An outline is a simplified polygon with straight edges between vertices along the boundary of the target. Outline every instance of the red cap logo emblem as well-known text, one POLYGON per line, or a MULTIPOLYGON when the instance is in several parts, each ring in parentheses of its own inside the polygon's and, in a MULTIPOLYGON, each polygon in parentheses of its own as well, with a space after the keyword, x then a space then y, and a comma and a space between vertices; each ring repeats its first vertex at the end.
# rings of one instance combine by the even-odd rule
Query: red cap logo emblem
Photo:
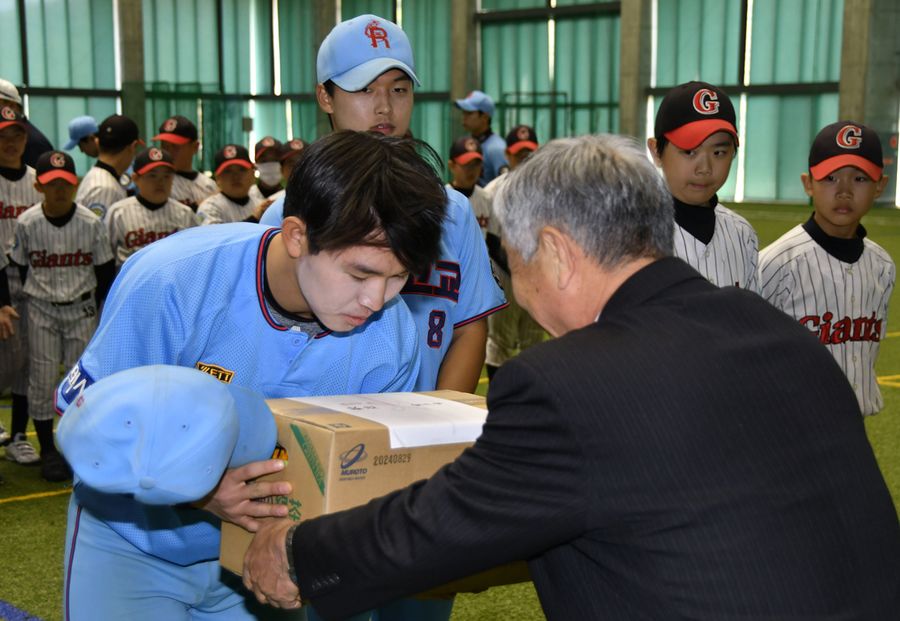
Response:
POLYGON ((267 147, 271 147, 274 143, 274 139, 271 137, 266 136, 262 141, 262 145, 267 147))
POLYGON ((516 135, 519 141, 530 141, 530 133, 528 128, 524 126, 517 128, 516 135))
POLYGON ((303 142, 298 139, 294 139, 289 142, 289 147, 293 150, 298 150, 298 151, 303 149, 303 142))
POLYGON ((16 113, 14 109, 10 107, 3 107, 0 111, 0 116, 5 119, 11 121, 16 119, 16 113))
POLYGON ((862 132, 859 127, 852 125, 846 125, 837 132, 836 138, 836 142, 839 147, 846 149, 858 149, 862 142, 862 132))
POLYGON ((226 159, 230 159, 236 157, 237 153, 236 147, 233 145, 227 145, 223 150, 223 154, 226 159))
POLYGON ((161 161, 163 158, 163 154, 159 149, 155 148, 151 148, 148 153, 148 156, 151 161, 161 161))
POLYGON ((699 113, 705 115, 711 115, 716 114, 719 110, 720 105, 718 101, 718 97, 716 93, 709 89, 701 89, 694 94, 692 101, 693 108, 699 113))
POLYGON ((390 48, 390 44, 386 30, 380 26, 378 20, 374 20, 368 24, 365 29, 365 36, 369 38, 371 42, 371 45, 374 49, 378 47, 379 42, 383 42, 385 48, 390 48))
POLYGON ((49 159, 51 165, 56 168, 63 168, 66 163, 65 156, 61 153, 57 152, 52 154, 49 159))
POLYGON ((177 128, 178 122, 176 118, 171 118, 166 120, 163 126, 163 131, 168 132, 172 132, 177 128))
POLYGON ((478 151, 478 144, 474 138, 468 138, 464 144, 464 148, 468 151, 478 151))

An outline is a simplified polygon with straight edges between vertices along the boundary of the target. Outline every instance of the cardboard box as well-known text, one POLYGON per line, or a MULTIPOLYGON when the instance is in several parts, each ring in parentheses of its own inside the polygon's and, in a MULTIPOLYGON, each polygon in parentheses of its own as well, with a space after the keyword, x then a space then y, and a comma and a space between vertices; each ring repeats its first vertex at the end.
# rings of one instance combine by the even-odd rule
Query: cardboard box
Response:
MULTIPOLYGON (((292 495, 274 500, 287 504, 293 520, 305 520, 356 506, 434 474, 439 468, 455 459, 471 442, 391 448, 398 441, 396 430, 363 417, 294 399, 274 399, 266 401, 275 415, 278 432, 277 456, 287 461, 285 470, 270 478, 291 481, 293 485, 292 495)), ((477 592, 493 586, 530 580, 526 564, 522 562, 503 566, 441 587, 422 596, 443 597, 460 592, 477 592)), ((243 557, 253 535, 234 524, 223 523, 219 563, 239 575, 242 571, 243 557)), ((442 408, 434 397, 486 410, 484 397, 453 391, 435 391, 424 393, 410 393, 431 402, 430 407, 442 408)), ((365 406, 351 407, 347 411, 363 411, 365 406)), ((452 427, 452 422, 434 424, 452 427)))

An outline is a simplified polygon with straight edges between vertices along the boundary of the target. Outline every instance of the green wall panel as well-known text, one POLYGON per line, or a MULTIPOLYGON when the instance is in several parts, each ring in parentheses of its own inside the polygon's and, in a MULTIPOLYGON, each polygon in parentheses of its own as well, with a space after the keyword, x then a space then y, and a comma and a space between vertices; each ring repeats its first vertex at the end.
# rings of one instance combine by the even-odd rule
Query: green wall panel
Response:
POLYGON ((112 0, 30 0, 26 5, 26 28, 28 43, 29 86, 65 88, 96 88, 111 89, 116 88, 115 82, 113 13, 112 0))
POLYGON ((278 7, 279 15, 279 35, 281 82, 282 94, 313 93, 316 85, 316 74, 315 70, 317 49, 313 28, 314 23, 312 3, 281 0, 278 7))
POLYGON ((481 0, 481 6, 482 10, 509 10, 529 8, 540 8, 548 6, 548 0, 481 0))
POLYGON ((294 138, 300 138, 308 142, 314 141, 317 137, 317 125, 318 105, 312 101, 306 102, 291 101, 291 106, 292 128, 294 138))
POLYGON ((219 90, 218 79, 218 49, 216 23, 217 17, 215 0, 155 0, 143 4, 145 78, 147 82, 191 83, 197 85, 196 90, 215 92, 219 90))
MULTIPOLYGON (((29 100, 30 118, 47 137, 56 148, 61 148, 68 140, 68 123, 74 117, 87 114, 93 116, 99 123, 108 116, 116 113, 116 98, 86 97, 43 97, 31 96, 29 100)), ((83 155, 76 146, 69 152, 75 161, 77 171, 80 177, 84 175, 95 160, 83 155)))
POLYGON ((388 19, 392 21, 396 20, 395 9, 395 5, 393 0, 341 0, 341 21, 345 21, 359 15, 366 14, 374 14, 388 19))
POLYGON ((0 57, 0 76, 16 84, 22 84, 23 80, 21 46, 18 4, 12 1, 2 1, 0 5, 0 39, 3 43, 4 52, 0 57))
POLYGON ((451 19, 451 6, 449 0, 435 0, 431 2, 410 2, 404 2, 403 28, 410 40, 413 50, 417 75, 421 82, 421 87, 417 90, 430 92, 434 91, 449 92, 450 88, 451 34, 449 26, 451 19))
POLYGON ((825 125, 837 119, 838 98, 836 94, 810 96, 748 96, 747 111, 747 126, 753 130, 747 134, 744 196, 746 201, 761 200, 778 200, 805 201, 806 197, 799 179, 800 174, 806 171, 809 147, 816 133, 825 125))
POLYGON ((741 8, 740 0, 658 0, 657 27, 657 57, 656 86, 671 86, 698 79, 719 85, 733 85, 739 83, 739 76, 741 8))
POLYGON ((777 83, 835 81, 839 80, 843 5, 843 0, 754 0, 753 12, 750 83, 777 83))

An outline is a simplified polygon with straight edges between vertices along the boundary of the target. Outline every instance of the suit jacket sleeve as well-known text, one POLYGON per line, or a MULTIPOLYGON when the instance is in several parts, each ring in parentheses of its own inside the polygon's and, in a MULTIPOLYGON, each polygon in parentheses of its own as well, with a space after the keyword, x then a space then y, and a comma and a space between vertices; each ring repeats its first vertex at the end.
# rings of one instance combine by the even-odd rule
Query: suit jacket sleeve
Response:
POLYGON ((581 485, 586 479, 582 452, 559 398, 560 388, 547 386, 539 370, 516 359, 503 367, 492 382, 487 422, 476 444, 431 478, 354 509, 303 522, 294 533, 293 548, 301 595, 326 619, 337 619, 509 561, 526 560, 542 551, 575 538, 586 529, 586 502, 581 485))

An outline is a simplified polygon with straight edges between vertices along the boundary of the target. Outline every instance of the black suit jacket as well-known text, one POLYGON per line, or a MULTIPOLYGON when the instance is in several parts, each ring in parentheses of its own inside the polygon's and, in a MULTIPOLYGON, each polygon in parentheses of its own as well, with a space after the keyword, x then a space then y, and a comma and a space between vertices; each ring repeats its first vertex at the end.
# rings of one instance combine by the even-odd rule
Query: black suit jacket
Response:
POLYGON ((614 294, 595 324, 530 349, 501 368, 490 386, 488 420, 476 445, 430 479, 356 509, 302 523, 294 534, 294 555, 302 593, 326 619, 335 619, 509 560, 527 559, 547 618, 563 620, 735 619, 888 620, 900 615, 900 530, 895 509, 868 442, 854 393, 830 354, 804 328, 754 294, 734 288, 717 289, 679 259, 664 259, 639 271, 614 294))

